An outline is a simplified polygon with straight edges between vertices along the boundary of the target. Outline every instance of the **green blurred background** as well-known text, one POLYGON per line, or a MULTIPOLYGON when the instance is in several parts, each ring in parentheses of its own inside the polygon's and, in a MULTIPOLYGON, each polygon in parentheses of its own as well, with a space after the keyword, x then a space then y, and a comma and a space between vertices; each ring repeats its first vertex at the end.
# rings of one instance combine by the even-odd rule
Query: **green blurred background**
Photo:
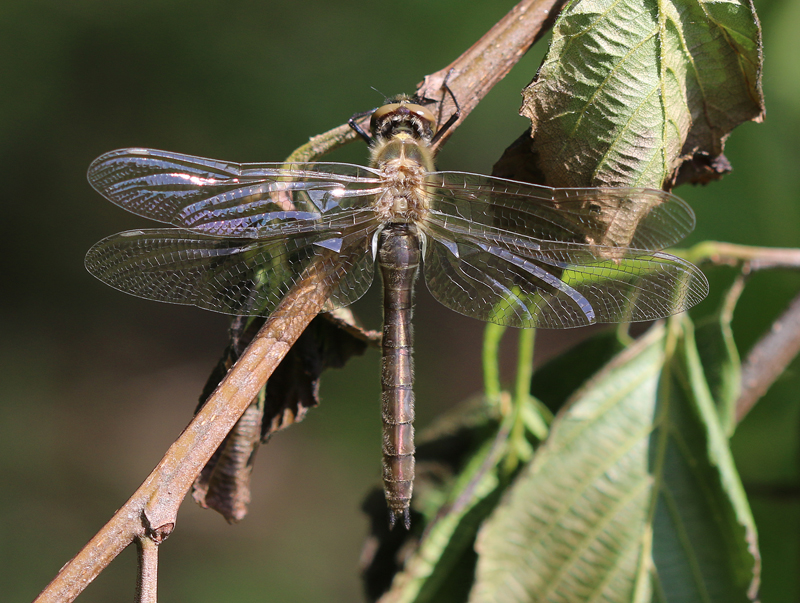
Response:
MULTIPOLYGON (((90 277, 82 267, 83 254, 96 241, 113 232, 149 225, 98 197, 85 182, 85 170, 93 158, 117 147, 142 146, 239 161, 277 161, 312 136, 380 103, 383 95, 412 91, 423 76, 445 66, 482 35, 513 3, 407 1, 403 3, 213 1, 7 1, 0 3, 0 159, 3 271, 0 360, 0 587, 3 601, 30 601, 133 492, 189 420, 204 381, 226 342, 227 318, 196 309, 152 303, 118 293, 90 277)), ((323 378, 322 403, 303 423, 273 438, 256 463, 251 514, 236 527, 188 502, 183 506, 175 534, 161 547, 160 593, 162 601, 360 601, 359 551, 368 526, 359 504, 379 479, 378 354, 373 351, 323 378)), ((800 62, 797 51, 800 5, 796 0, 757 0, 764 31, 767 122, 743 125, 731 135, 726 151, 736 170, 720 184, 678 190, 696 209, 699 227, 689 242, 714 239, 757 245, 800 246, 800 62)), ((799 601, 798 585, 800 380, 797 362, 737 430, 732 444, 761 530, 764 573, 763 602, 799 601)), ((440 308, 421 287, 416 316, 419 426, 479 389, 482 324, 440 308)), ((522 87, 532 79, 545 48, 541 44, 488 96, 440 154, 439 167, 488 173, 501 152, 527 125, 517 114, 522 87)), ((735 318, 737 341, 743 354, 800 287, 798 274, 753 276, 735 318)), ((136 556, 129 549, 82 594, 80 601, 131 600, 136 556)), ((541 332, 538 361, 575 340, 579 333, 541 332)), ((354 307, 368 327, 380 324, 377 290, 354 307)), ((331 158, 362 163, 367 151, 359 142, 331 158)))

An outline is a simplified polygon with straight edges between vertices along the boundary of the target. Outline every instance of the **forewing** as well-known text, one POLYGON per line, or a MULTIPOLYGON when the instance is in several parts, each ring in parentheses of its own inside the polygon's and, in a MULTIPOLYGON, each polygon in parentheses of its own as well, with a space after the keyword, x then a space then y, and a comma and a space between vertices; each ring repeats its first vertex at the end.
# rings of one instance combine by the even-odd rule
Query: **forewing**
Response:
POLYGON ((113 151, 101 156, 92 163, 88 172, 88 179, 93 187, 110 201, 131 212, 157 221, 214 235, 250 238, 270 235, 287 220, 294 220, 300 229, 324 216, 329 217, 343 211, 359 209, 369 211, 371 199, 381 185, 375 170, 355 165, 336 163, 279 163, 239 164, 150 149, 133 148, 113 151))
POLYGON ((326 231, 253 239, 219 237, 194 231, 171 229, 137 230, 116 234, 97 243, 87 253, 85 264, 89 272, 107 284, 126 293, 153 300, 194 306, 231 315, 269 315, 302 275, 315 274, 321 285, 332 289, 326 310, 348 305, 363 295, 371 284, 374 271, 369 239, 376 226, 370 222, 358 225, 343 233, 326 231))
POLYGON ((426 184, 433 213, 439 215, 441 220, 449 220, 455 229, 479 231, 484 225, 497 228, 512 236, 519 235, 539 240, 541 253, 546 253, 551 243, 583 243, 595 257, 614 249, 660 250, 677 243, 693 230, 695 220, 691 208, 679 198, 664 191, 640 188, 608 188, 558 189, 473 174, 454 172, 437 172, 429 175, 426 184))
POLYGON ((539 253, 535 240, 521 238, 514 245, 501 236, 495 240, 485 232, 480 236, 456 236, 430 223, 426 229, 425 280, 432 295, 445 306, 471 317, 513 327, 568 328, 600 323, 632 322, 659 319, 687 309, 703 299, 709 289, 701 270, 681 259, 664 253, 616 249, 613 260, 587 255, 584 245, 562 244, 560 250, 552 246, 545 255, 539 253))

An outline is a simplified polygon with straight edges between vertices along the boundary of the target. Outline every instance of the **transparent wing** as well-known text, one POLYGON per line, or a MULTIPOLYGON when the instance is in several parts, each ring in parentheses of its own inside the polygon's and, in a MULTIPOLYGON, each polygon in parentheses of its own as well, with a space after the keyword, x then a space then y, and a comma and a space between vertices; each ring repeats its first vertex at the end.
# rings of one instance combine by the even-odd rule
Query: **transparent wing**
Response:
POLYGON ((454 172, 435 172, 428 176, 426 186, 430 194, 431 209, 441 222, 457 231, 479 232, 486 226, 497 228, 512 237, 520 235, 538 240, 540 254, 546 254, 550 248, 560 249, 563 242, 585 244, 587 253, 597 256, 604 253, 614 257, 613 249, 661 250, 680 241, 693 230, 695 221, 691 208, 681 199, 664 191, 639 188, 607 188, 557 189, 474 174, 454 172))
POLYGON ((485 227, 470 235, 456 235, 443 228, 443 224, 428 221, 423 231, 426 238, 425 281, 433 296, 444 305, 460 313, 479 319, 513 327, 568 328, 598 323, 634 322, 662 318, 690 308, 703 299, 708 291, 707 281, 700 270, 684 260, 664 253, 615 248, 595 248, 596 254, 589 253, 586 245, 563 243, 558 247, 553 244, 543 253, 537 240, 519 235, 512 241, 504 231, 485 227))
POLYGON ((292 233, 257 239, 219 237, 194 231, 171 229, 137 230, 116 234, 97 243, 87 253, 85 264, 90 273, 109 285, 124 292, 152 300, 189 305, 232 315, 269 315, 302 275, 315 272, 320 283, 331 287, 333 291, 325 310, 348 305, 361 297, 370 286, 374 273, 370 239, 378 224, 366 221, 343 232, 333 232, 329 229, 307 233, 292 233))
POLYGON ((89 182, 100 193, 114 203, 135 214, 179 227, 221 236, 250 237, 268 236, 285 221, 292 220, 302 229, 305 221, 311 223, 347 210, 369 210, 371 198, 380 188, 381 182, 374 170, 356 165, 336 163, 280 163, 238 164, 149 149, 132 148, 113 151, 101 156, 92 163, 88 171, 89 182))

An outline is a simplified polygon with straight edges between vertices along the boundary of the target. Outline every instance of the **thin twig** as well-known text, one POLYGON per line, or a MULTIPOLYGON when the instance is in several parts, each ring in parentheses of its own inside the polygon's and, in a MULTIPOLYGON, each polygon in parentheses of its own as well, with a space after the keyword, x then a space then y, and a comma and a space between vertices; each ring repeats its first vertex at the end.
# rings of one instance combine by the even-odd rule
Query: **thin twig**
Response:
POLYGON ((791 303, 788 308, 772 325, 770 329, 755 345, 750 351, 742 367, 742 389, 736 404, 736 421, 740 422, 797 355, 800 351, 800 293, 791 303))
POLYGON ((297 149, 287 158, 286 162, 303 162, 312 161, 343 146, 348 143, 357 139, 358 137, 354 129, 347 124, 343 124, 322 134, 310 138, 308 142, 297 149))
POLYGON ((672 250, 670 251, 695 263, 706 261, 721 265, 735 265, 747 263, 750 271, 754 272, 759 270, 779 268, 788 268, 793 269, 800 268, 800 249, 792 248, 773 248, 743 245, 713 241, 705 241, 685 250, 672 250))
POLYGON ((138 575, 135 599, 135 603, 157 603, 158 552, 159 543, 150 538, 136 538, 139 571, 138 575))

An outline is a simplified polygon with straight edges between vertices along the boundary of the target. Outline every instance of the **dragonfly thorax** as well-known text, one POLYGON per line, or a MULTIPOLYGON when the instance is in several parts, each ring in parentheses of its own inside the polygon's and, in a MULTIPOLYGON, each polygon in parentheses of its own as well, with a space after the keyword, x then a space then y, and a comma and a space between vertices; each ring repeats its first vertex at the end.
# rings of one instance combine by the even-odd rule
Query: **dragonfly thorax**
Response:
POLYGON ((373 149, 373 166, 379 170, 384 182, 381 193, 376 197, 374 209, 382 222, 417 222, 423 219, 430 207, 424 185, 426 174, 433 171, 433 158, 430 149, 412 135, 402 132, 395 135, 390 141, 378 142, 373 149))
POLYGON ((430 144, 436 129, 436 119, 428 109, 415 103, 408 96, 400 96, 375 110, 371 118, 370 125, 372 136, 372 166, 380 171, 383 182, 382 191, 375 199, 374 208, 380 220, 385 223, 414 223, 423 219, 429 210, 429 202, 424 186, 426 174, 434 170, 433 154, 430 144))

